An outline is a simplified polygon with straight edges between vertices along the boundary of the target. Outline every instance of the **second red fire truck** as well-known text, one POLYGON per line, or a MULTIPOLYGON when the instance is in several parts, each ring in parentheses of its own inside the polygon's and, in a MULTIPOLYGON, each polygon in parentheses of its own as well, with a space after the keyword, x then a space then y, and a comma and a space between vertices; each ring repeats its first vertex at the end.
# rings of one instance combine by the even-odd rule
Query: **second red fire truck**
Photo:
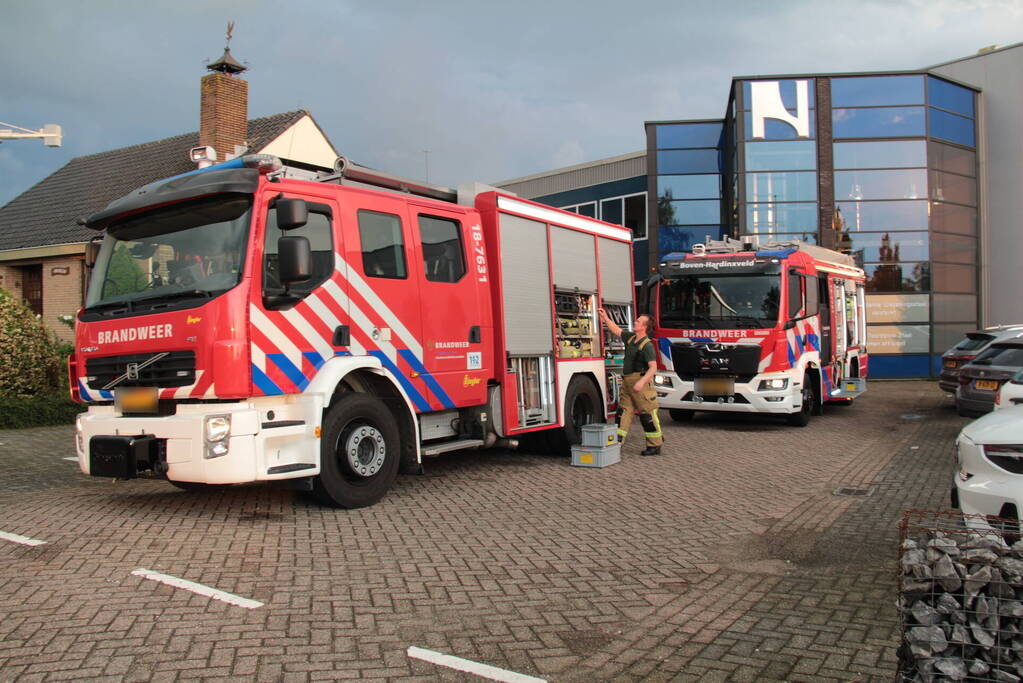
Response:
POLYGON ((605 420, 615 399, 614 377, 605 367, 605 354, 619 351, 602 334, 596 311, 601 305, 624 326, 633 316, 632 233, 622 228, 473 185, 451 191, 340 162, 338 174, 319 182, 282 178, 277 160, 256 155, 142 187, 86 220, 103 235, 84 308, 79 313, 69 371, 73 397, 90 405, 77 421, 77 453, 83 473, 114 478, 161 477, 185 489, 254 481, 289 480, 330 506, 355 507, 373 504, 385 494, 399 471, 418 472, 426 455, 526 441, 534 448, 559 451, 578 439, 581 425, 605 420))
POLYGON ((660 403, 677 421, 689 420, 696 411, 761 412, 785 415, 791 425, 803 426, 829 402, 849 402, 864 391, 868 367, 863 270, 857 267, 850 256, 802 242, 773 242, 762 245, 753 240, 726 239, 695 246, 692 253, 667 254, 648 288, 659 347, 659 370, 654 380, 660 403))

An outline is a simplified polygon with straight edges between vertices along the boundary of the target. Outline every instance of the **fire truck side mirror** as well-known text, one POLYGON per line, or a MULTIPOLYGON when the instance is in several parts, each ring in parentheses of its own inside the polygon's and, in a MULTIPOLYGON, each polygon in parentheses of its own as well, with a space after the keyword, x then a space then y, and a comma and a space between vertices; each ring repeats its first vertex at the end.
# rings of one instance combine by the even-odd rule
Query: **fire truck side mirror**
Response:
POLYGON ((281 284, 289 285, 307 280, 311 277, 311 262, 312 258, 310 242, 305 236, 283 236, 278 241, 278 265, 281 284))
POLYGON ((304 199, 291 198, 289 199, 280 199, 276 202, 275 206, 277 210, 277 225, 280 230, 285 231, 295 229, 306 225, 308 218, 308 208, 304 199))

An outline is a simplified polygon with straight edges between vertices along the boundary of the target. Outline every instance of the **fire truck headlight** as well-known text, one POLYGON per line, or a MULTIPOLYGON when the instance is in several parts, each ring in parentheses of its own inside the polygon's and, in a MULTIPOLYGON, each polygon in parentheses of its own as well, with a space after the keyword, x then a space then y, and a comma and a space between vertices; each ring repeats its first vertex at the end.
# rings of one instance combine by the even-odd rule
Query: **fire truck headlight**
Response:
POLYGON ((654 385, 662 387, 672 387, 673 385, 672 381, 669 377, 661 375, 655 375, 654 380, 654 385))
POLYGON ((766 379, 760 381, 758 389, 759 391, 778 390, 785 390, 788 386, 788 378, 777 378, 775 379, 766 379))
POLYGON ((211 442, 218 442, 226 440, 230 433, 231 425, 231 419, 229 415, 221 415, 217 416, 206 416, 204 428, 206 441, 211 442))

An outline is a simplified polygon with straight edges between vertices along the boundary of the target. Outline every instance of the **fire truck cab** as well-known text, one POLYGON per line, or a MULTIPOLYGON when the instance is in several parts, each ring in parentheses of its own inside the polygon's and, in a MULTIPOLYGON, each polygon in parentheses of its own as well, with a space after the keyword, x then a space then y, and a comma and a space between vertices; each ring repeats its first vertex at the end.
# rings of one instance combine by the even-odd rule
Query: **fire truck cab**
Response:
POLYGON ((723 240, 696 245, 692 253, 667 254, 647 287, 650 306, 655 315, 660 367, 654 380, 660 403, 676 421, 690 420, 696 411, 756 412, 786 415, 792 425, 803 426, 828 403, 849 402, 865 390, 867 368, 864 272, 846 255, 801 242, 773 242, 760 245, 754 240, 723 240))
POLYGON ((331 506, 358 507, 379 501, 400 471, 419 472, 424 458, 453 450, 512 445, 521 440, 538 449, 560 451, 578 440, 582 424, 604 421, 616 399, 614 373, 606 367, 604 354, 616 351, 601 335, 595 311, 602 305, 628 321, 633 307, 631 232, 620 227, 536 204, 471 183, 455 191, 389 175, 340 161, 337 174, 314 181, 283 178, 279 160, 255 155, 142 187, 86 220, 103 234, 85 305, 77 317, 75 351, 68 363, 72 396, 90 407, 76 422, 79 465, 86 474, 115 478, 158 477, 188 489, 243 482, 287 480, 331 506))

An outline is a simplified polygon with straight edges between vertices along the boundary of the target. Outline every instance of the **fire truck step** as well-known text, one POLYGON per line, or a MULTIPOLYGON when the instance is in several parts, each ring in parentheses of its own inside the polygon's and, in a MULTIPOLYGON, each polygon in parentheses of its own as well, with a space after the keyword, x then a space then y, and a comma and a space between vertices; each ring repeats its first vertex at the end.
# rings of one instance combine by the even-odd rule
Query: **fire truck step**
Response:
POLYGON ((482 440, 474 439, 466 439, 460 440, 424 445, 422 452, 423 456, 433 456, 452 451, 459 450, 477 448, 486 443, 482 440))

